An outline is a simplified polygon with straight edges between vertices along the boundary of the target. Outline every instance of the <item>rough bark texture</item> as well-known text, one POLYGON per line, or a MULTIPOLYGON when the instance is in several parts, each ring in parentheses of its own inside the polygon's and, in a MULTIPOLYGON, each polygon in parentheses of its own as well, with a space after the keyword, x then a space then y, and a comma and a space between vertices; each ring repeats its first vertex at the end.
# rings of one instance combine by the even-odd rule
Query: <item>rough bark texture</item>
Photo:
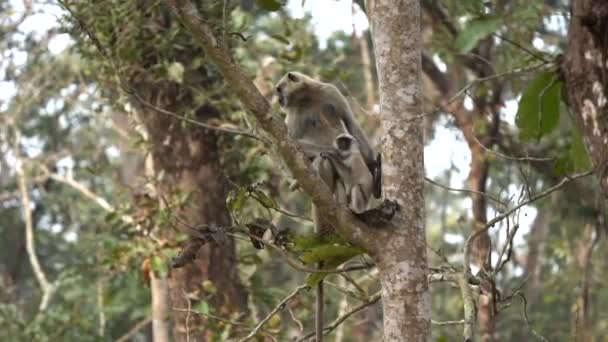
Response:
POLYGON ((608 198, 608 48, 608 3, 604 0, 572 0, 571 5, 571 22, 568 37, 568 47, 564 57, 561 70, 564 78, 568 104, 573 110, 577 119, 578 126, 588 150, 597 176, 600 182, 604 196, 608 198))
MULTIPOLYGON (((191 194, 187 205, 176 209, 175 213, 192 226, 203 224, 230 225, 230 219, 225 203, 226 194, 225 181, 221 176, 216 133, 209 130, 190 126, 185 127, 176 119, 151 112, 144 114, 144 120, 153 145, 152 153, 156 175, 165 174, 158 185, 159 195, 168 198, 174 193, 191 194)), ((172 270, 169 279, 169 288, 172 308, 188 308, 189 295, 194 305, 198 298, 209 302, 218 315, 226 316, 246 309, 246 296, 237 274, 237 262, 234 240, 228 238, 220 245, 206 245, 199 251, 197 259, 184 267, 172 270), (206 292, 202 287, 204 281, 210 282, 218 290, 215 294, 206 292)), ((185 341, 188 334, 192 340, 202 341, 207 340, 212 336, 204 327, 209 326, 200 315, 191 315, 186 325, 187 313, 173 311, 173 334, 176 341, 185 341)), ((202 121, 219 116, 218 112, 210 106, 203 106, 196 113, 198 120, 202 121)), ((162 108, 175 108, 170 90, 168 94, 156 94, 159 98, 149 93, 152 103, 158 103, 158 98, 170 99, 162 108)))
POLYGON ((385 244, 376 257, 383 291, 384 331, 384 341, 430 341, 430 291, 426 277, 427 271, 423 189, 424 175, 423 150, 423 121, 421 115, 420 75, 421 67, 420 6, 418 0, 376 0, 365 3, 371 24, 380 90, 380 106, 383 134, 382 140, 384 187, 386 196, 398 202, 402 209, 392 220, 398 228, 379 238, 385 244))

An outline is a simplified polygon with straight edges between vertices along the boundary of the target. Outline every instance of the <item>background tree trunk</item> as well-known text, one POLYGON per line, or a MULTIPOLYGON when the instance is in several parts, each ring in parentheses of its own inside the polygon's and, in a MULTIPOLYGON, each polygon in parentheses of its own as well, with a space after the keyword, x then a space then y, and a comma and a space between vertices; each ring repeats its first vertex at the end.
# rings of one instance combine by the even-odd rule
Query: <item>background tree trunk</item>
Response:
POLYGON ((382 143, 384 186, 386 197, 397 201, 402 208, 392 220, 399 229, 392 231, 383 231, 379 241, 384 244, 384 248, 380 248, 377 256, 379 273, 383 289, 384 341, 425 341, 430 339, 430 292, 426 276, 427 270, 423 184, 424 180, 423 141, 423 120, 421 115, 420 80, 421 61, 420 14, 419 0, 375 0, 366 2, 366 8, 371 24, 380 93, 380 109, 383 133, 382 143))
MULTIPOLYGON (((174 213, 193 226, 205 224, 230 225, 230 218, 225 203, 227 193, 220 166, 216 134, 206 129, 191 127, 184 127, 181 122, 169 117, 147 112, 144 120, 154 146, 152 154, 156 176, 164 174, 158 185, 159 195, 168 198, 174 193, 191 194, 185 206, 176 209, 174 213)), ((181 268, 172 270, 169 279, 169 290, 172 307, 184 309, 201 301, 208 302, 216 314, 224 316, 246 311, 247 304, 246 295, 238 277, 235 244, 232 239, 227 239, 220 245, 206 244, 199 252, 196 260, 181 268), (202 289, 203 282, 210 283, 215 290, 202 289)), ((173 336, 178 341, 185 341, 188 334, 192 340, 207 340, 212 336, 201 315, 190 315, 188 325, 186 325, 187 312, 173 312, 173 336)), ((196 112, 197 119, 202 121, 219 116, 219 112, 210 106, 204 106, 196 112)), ((169 95, 170 102, 165 104, 163 108, 175 108, 174 97, 169 95)), ((158 99, 149 101, 155 103, 158 99)))
POLYGON ((565 80, 567 100, 575 115, 578 126, 588 150, 597 176, 600 182, 604 196, 608 198, 608 59, 608 2, 601 0, 571 0, 571 22, 568 34, 568 45, 561 68, 562 74, 565 80))

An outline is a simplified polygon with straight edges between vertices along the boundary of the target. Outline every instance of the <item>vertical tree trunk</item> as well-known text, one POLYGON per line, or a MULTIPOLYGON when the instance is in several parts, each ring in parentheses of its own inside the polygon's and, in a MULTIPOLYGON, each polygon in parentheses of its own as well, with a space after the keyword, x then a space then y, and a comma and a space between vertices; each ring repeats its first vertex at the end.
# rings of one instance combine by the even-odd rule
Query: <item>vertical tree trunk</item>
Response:
POLYGON ((577 265, 581 271, 580 292, 576 302, 577 311, 576 314, 575 341, 588 342, 592 341, 593 335, 590 330, 589 313, 590 300, 589 296, 590 288, 591 260, 592 254, 598 238, 597 233, 594 226, 587 224, 581 238, 577 252, 577 265))
MULTIPOLYGON (((184 127, 182 123, 172 118, 155 113, 147 113, 145 120, 154 147, 152 153, 156 175, 165 174, 159 185, 159 195, 168 198, 174 193, 191 194, 188 203, 174 212, 193 226, 205 224, 230 225, 230 218, 225 204, 226 189, 219 162, 219 156, 216 134, 204 128, 184 127)), ((172 307, 184 309, 188 307, 189 296, 198 299, 192 300, 192 306, 201 301, 209 303, 216 315, 225 316, 246 310, 246 295, 238 277, 235 244, 232 239, 228 239, 220 245, 206 245, 199 251, 197 259, 184 267, 172 270, 169 280, 169 290, 172 307), (214 290, 202 288, 203 282, 207 282, 214 290)), ((185 341, 188 334, 191 340, 201 341, 208 340, 212 337, 213 324, 206 322, 201 315, 190 315, 188 324, 186 324, 187 313, 173 311, 173 334, 176 341, 185 341)), ((218 111, 209 106, 204 106, 196 112, 197 119, 202 121, 219 116, 218 111)), ((173 104, 167 104, 164 108, 172 108, 173 104)))
POLYGON ((380 106, 383 134, 382 138, 384 186, 386 196, 397 201, 402 208, 393 219, 395 225, 402 228, 394 231, 384 232, 378 240, 385 243, 377 256, 379 273, 383 291, 384 341, 426 341, 430 339, 430 294, 427 278, 426 242, 425 237, 423 184, 424 176, 423 151, 423 122, 421 114, 420 79, 421 62, 420 5, 418 0, 373 0, 366 3, 367 12, 370 17, 380 92, 380 106))
POLYGON ((169 305, 169 301, 168 282, 166 277, 157 277, 152 270, 149 272, 150 276, 150 286, 152 297, 152 303, 151 307, 152 311, 152 318, 153 340, 155 342, 169 342, 169 316, 170 312, 169 305))
POLYGON ((608 199, 608 49, 608 3, 604 0, 571 0, 571 22, 568 37, 568 47, 564 57, 561 69, 565 82, 567 101, 575 114, 578 126, 588 150, 604 195, 608 199))
MULTIPOLYGON (((206 224, 229 225, 231 220, 225 206, 226 188, 221 172, 216 134, 209 130, 185 125, 175 118, 139 108, 139 112, 147 131, 152 148, 152 167, 158 194, 168 201, 175 194, 190 194, 188 202, 181 206, 173 209, 172 214, 177 215, 191 226, 206 224)), ((172 270, 167 280, 170 300, 169 312, 172 319, 173 338, 177 341, 186 341, 188 336, 193 341, 205 341, 210 340, 216 325, 214 321, 207 321, 200 315, 189 315, 185 312, 172 310, 172 308, 185 309, 202 301, 207 302, 215 315, 226 316, 247 310, 246 293, 240 282, 237 271, 237 260, 234 240, 227 239, 220 245, 206 245, 199 251, 197 259, 184 267, 172 270), (208 286, 203 289, 204 281, 208 286)), ((176 88, 169 85, 152 87, 140 85, 138 89, 140 96, 150 103, 154 103, 163 108, 174 110, 181 107, 176 98, 177 94, 176 88)), ((202 121, 219 116, 219 112, 211 106, 203 106, 196 111, 196 119, 202 121)), ((169 240, 175 240, 177 236, 170 226, 161 227, 161 234, 169 240)))

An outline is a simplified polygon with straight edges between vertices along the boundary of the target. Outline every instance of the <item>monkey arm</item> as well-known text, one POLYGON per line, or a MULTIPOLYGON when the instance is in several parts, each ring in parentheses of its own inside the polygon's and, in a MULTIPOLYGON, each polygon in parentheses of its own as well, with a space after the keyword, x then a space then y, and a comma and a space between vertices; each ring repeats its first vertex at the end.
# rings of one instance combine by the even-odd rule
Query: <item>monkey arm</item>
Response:
POLYGON ((332 146, 322 145, 310 142, 306 140, 298 140, 299 145, 301 146, 306 156, 310 158, 314 158, 322 154, 337 154, 336 149, 332 146))

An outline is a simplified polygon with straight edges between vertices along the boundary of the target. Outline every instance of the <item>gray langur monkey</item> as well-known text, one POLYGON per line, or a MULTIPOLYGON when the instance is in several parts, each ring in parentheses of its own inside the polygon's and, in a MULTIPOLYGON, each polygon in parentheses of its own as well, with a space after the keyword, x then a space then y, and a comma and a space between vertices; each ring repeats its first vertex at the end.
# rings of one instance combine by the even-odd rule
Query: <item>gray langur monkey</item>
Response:
POLYGON ((341 188, 344 193, 334 193, 338 202, 342 204, 346 204, 350 210, 356 213, 362 213, 366 211, 371 200, 374 184, 373 176, 366 166, 357 140, 349 134, 344 133, 335 138, 334 146, 337 150, 337 154, 328 154, 322 153, 321 157, 329 160, 333 166, 337 175, 335 182, 340 184, 333 187, 337 188, 341 188))
MULTIPOLYGON (((275 86, 279 104, 287 114, 285 120, 290 136, 297 140, 307 157, 313 162, 313 166, 323 180, 329 187, 337 201, 344 204, 350 199, 355 208, 359 210, 367 205, 366 196, 372 191, 367 191, 367 185, 371 185, 375 198, 381 198, 381 157, 379 153, 376 157, 367 137, 355 119, 347 100, 334 85, 315 80, 301 73, 293 71, 284 75, 275 86), (340 152, 337 138, 342 136, 353 137, 352 141, 356 141, 356 152, 350 147, 340 152), (372 177, 371 182, 354 183, 350 182, 354 173, 358 174, 360 168, 372 177), (345 164, 340 158, 325 157, 338 153, 348 154, 345 164), (344 176, 347 182, 340 178, 344 176)), ((323 332, 323 283, 319 282, 316 289, 316 310, 315 325, 317 342, 322 342, 323 332)), ((315 232, 319 233, 331 231, 332 227, 325 223, 314 203, 312 209, 315 232)), ((290 188, 295 188, 296 184, 292 184, 290 188)))

